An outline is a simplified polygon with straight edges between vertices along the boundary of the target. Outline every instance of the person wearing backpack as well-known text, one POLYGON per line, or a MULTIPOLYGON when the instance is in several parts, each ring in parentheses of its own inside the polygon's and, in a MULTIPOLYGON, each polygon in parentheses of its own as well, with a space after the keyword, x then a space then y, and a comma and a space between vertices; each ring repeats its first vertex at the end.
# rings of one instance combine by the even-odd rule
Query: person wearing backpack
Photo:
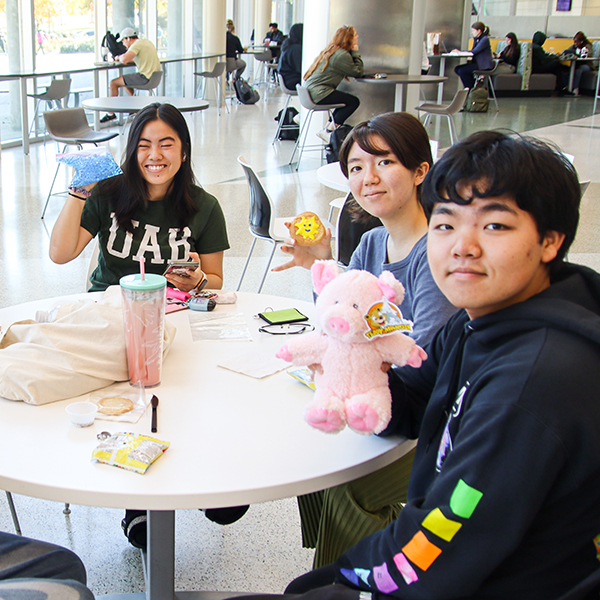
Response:
POLYGON ((344 123, 358 108, 361 101, 355 96, 337 89, 342 80, 351 77, 361 77, 364 72, 364 66, 358 47, 358 34, 353 26, 342 26, 337 30, 328 46, 320 53, 304 76, 305 84, 314 103, 319 105, 336 104, 344 104, 344 106, 333 111, 333 120, 329 122, 327 126, 316 134, 329 145, 331 132, 344 123))

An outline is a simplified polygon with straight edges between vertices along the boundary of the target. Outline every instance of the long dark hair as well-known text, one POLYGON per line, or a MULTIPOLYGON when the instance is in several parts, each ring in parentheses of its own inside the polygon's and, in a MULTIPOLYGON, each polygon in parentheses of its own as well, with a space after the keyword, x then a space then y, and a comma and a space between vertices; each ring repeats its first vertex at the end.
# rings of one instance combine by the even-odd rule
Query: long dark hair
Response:
POLYGON ((510 45, 505 48, 506 54, 504 55, 510 57, 514 55, 518 52, 520 52, 520 49, 517 36, 514 32, 508 32, 505 37, 510 39, 510 45))
POLYGON ((114 213, 119 227, 131 233, 133 232, 132 220, 140 208, 146 207, 149 200, 147 183, 140 170, 137 156, 138 144, 144 127, 152 121, 161 120, 176 131, 182 145, 182 163, 172 182, 167 195, 181 227, 186 226, 198 210, 191 196, 191 187, 196 183, 191 164, 191 142, 189 130, 185 119, 179 110, 170 104, 152 103, 137 113, 130 128, 125 153, 121 167, 123 172, 122 176, 106 180, 102 190, 112 196, 114 213))
MULTIPOLYGON (((380 136, 387 144, 393 153, 404 167, 413 172, 417 170, 423 162, 433 165, 433 159, 428 134, 419 119, 406 112, 388 112, 356 125, 346 138, 339 152, 339 161, 342 172, 348 178, 348 156, 355 143, 364 151, 373 155, 383 155, 386 151, 377 145, 376 136, 380 136)), ((372 216, 359 207, 353 211, 357 220, 364 221, 363 217, 372 216)), ((420 203, 422 183, 417 186, 417 198, 420 203)))

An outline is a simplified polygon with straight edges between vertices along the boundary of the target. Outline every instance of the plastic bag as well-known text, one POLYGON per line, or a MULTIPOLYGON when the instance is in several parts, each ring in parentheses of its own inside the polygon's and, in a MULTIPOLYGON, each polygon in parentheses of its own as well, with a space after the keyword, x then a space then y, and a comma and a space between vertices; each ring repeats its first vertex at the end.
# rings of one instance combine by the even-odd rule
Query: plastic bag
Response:
POLYGON ((75 169, 76 173, 71 182, 69 187, 77 187, 100 181, 121 174, 122 170, 116 162, 110 152, 105 148, 94 148, 90 149, 81 150, 71 153, 57 154, 57 161, 67 164, 75 169))
POLYGON ((98 462, 144 474, 150 465, 156 460, 169 448, 170 444, 152 437, 134 433, 118 432, 99 444, 92 452, 92 460, 98 462))

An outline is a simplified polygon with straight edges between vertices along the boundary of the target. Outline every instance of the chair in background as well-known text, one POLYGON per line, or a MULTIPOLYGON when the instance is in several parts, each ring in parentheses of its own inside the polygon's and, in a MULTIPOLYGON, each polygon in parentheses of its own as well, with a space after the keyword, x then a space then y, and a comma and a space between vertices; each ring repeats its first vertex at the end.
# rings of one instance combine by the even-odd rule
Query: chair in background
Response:
POLYGON ((230 112, 224 97, 220 79, 224 73, 226 68, 226 62, 217 62, 212 71, 195 72, 194 75, 201 78, 202 86, 202 99, 205 99, 205 87, 208 79, 212 79, 214 85, 216 101, 217 102, 218 114, 220 116, 221 103, 224 101, 227 112, 230 112))
POLYGON ((499 112, 499 108, 495 90, 494 85, 493 78, 497 73, 499 64, 502 64, 497 60, 493 69, 489 70, 477 70, 473 72, 474 76, 483 77, 488 90, 488 96, 490 92, 491 94, 497 111, 499 112))
POLYGON ((284 120, 286 112, 291 100, 292 96, 296 96, 298 95, 297 91, 290 89, 286 87, 283 79, 279 73, 277 73, 282 91, 286 94, 286 101, 284 106, 281 112, 281 117, 272 143, 274 144, 277 140, 281 131, 283 130, 295 128, 297 125, 285 125, 284 120))
POLYGON ((299 149, 298 161, 296 167, 297 172, 304 150, 309 149, 317 149, 322 152, 326 145, 322 143, 315 145, 306 145, 306 138, 308 134, 312 117, 315 112, 327 112, 331 120, 332 111, 336 108, 340 108, 344 106, 343 104, 318 105, 313 102, 308 89, 298 84, 296 87, 299 100, 302 106, 309 111, 307 116, 303 123, 295 146, 292 155, 288 164, 291 165, 296 153, 299 149))
POLYGON ((155 95, 155 89, 158 87, 162 80, 163 75, 163 71, 157 71, 152 74, 147 83, 143 84, 131 85, 126 86, 133 88, 135 94, 135 90, 147 90, 150 95, 155 95))
POLYGON ((262 85, 270 86, 270 72, 268 65, 272 64, 273 58, 272 54, 270 50, 266 50, 266 51, 254 54, 254 58, 260 63, 260 72, 259 77, 255 78, 255 87, 262 85))
POLYGON ((62 103, 60 102, 68 97, 70 91, 72 80, 70 79, 54 79, 46 90, 45 92, 36 94, 27 94, 28 97, 36 99, 36 105, 33 119, 30 126, 29 133, 31 132, 38 116, 40 102, 45 101, 48 106, 48 110, 51 110, 55 104, 58 109, 62 108, 62 103))
MULTIPOLYGON (((85 143, 90 143, 97 146, 99 142, 104 142, 116 137, 118 133, 95 132, 89 125, 83 108, 69 108, 58 110, 44 112, 44 117, 48 133, 51 138, 57 142, 64 144, 62 152, 70 145, 74 145, 81 149, 85 143)), ((58 163, 54 177, 51 184, 41 217, 43 219, 45 214, 58 172, 61 163, 58 163)))
POLYGON ((427 113, 423 123, 426 129, 432 115, 438 115, 445 116, 448 120, 450 135, 451 146, 458 138, 453 119, 453 115, 460 111, 463 107, 469 92, 469 88, 458 90, 450 104, 423 103, 416 107, 417 111, 427 113))
POLYGON ((236 291, 240 290, 257 239, 264 239, 273 245, 258 291, 260 293, 267 275, 273 256, 278 245, 284 242, 289 236, 289 229, 284 225, 286 221, 291 221, 294 217, 275 218, 273 204, 269 196, 252 167, 246 161, 243 156, 239 156, 238 161, 242 167, 248 182, 250 195, 249 226, 250 232, 254 238, 243 269, 236 291))

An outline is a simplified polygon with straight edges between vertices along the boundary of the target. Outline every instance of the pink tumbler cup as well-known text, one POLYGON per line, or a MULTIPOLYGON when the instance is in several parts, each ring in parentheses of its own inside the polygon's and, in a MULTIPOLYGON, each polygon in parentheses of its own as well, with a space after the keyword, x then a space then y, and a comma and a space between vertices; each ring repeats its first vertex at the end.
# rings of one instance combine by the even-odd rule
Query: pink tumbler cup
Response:
POLYGON ((142 385, 146 387, 153 387, 159 385, 161 381, 166 295, 166 280, 163 276, 154 274, 146 274, 143 280, 140 274, 123 276, 120 280, 122 294, 127 353, 130 381, 131 385, 142 385))

